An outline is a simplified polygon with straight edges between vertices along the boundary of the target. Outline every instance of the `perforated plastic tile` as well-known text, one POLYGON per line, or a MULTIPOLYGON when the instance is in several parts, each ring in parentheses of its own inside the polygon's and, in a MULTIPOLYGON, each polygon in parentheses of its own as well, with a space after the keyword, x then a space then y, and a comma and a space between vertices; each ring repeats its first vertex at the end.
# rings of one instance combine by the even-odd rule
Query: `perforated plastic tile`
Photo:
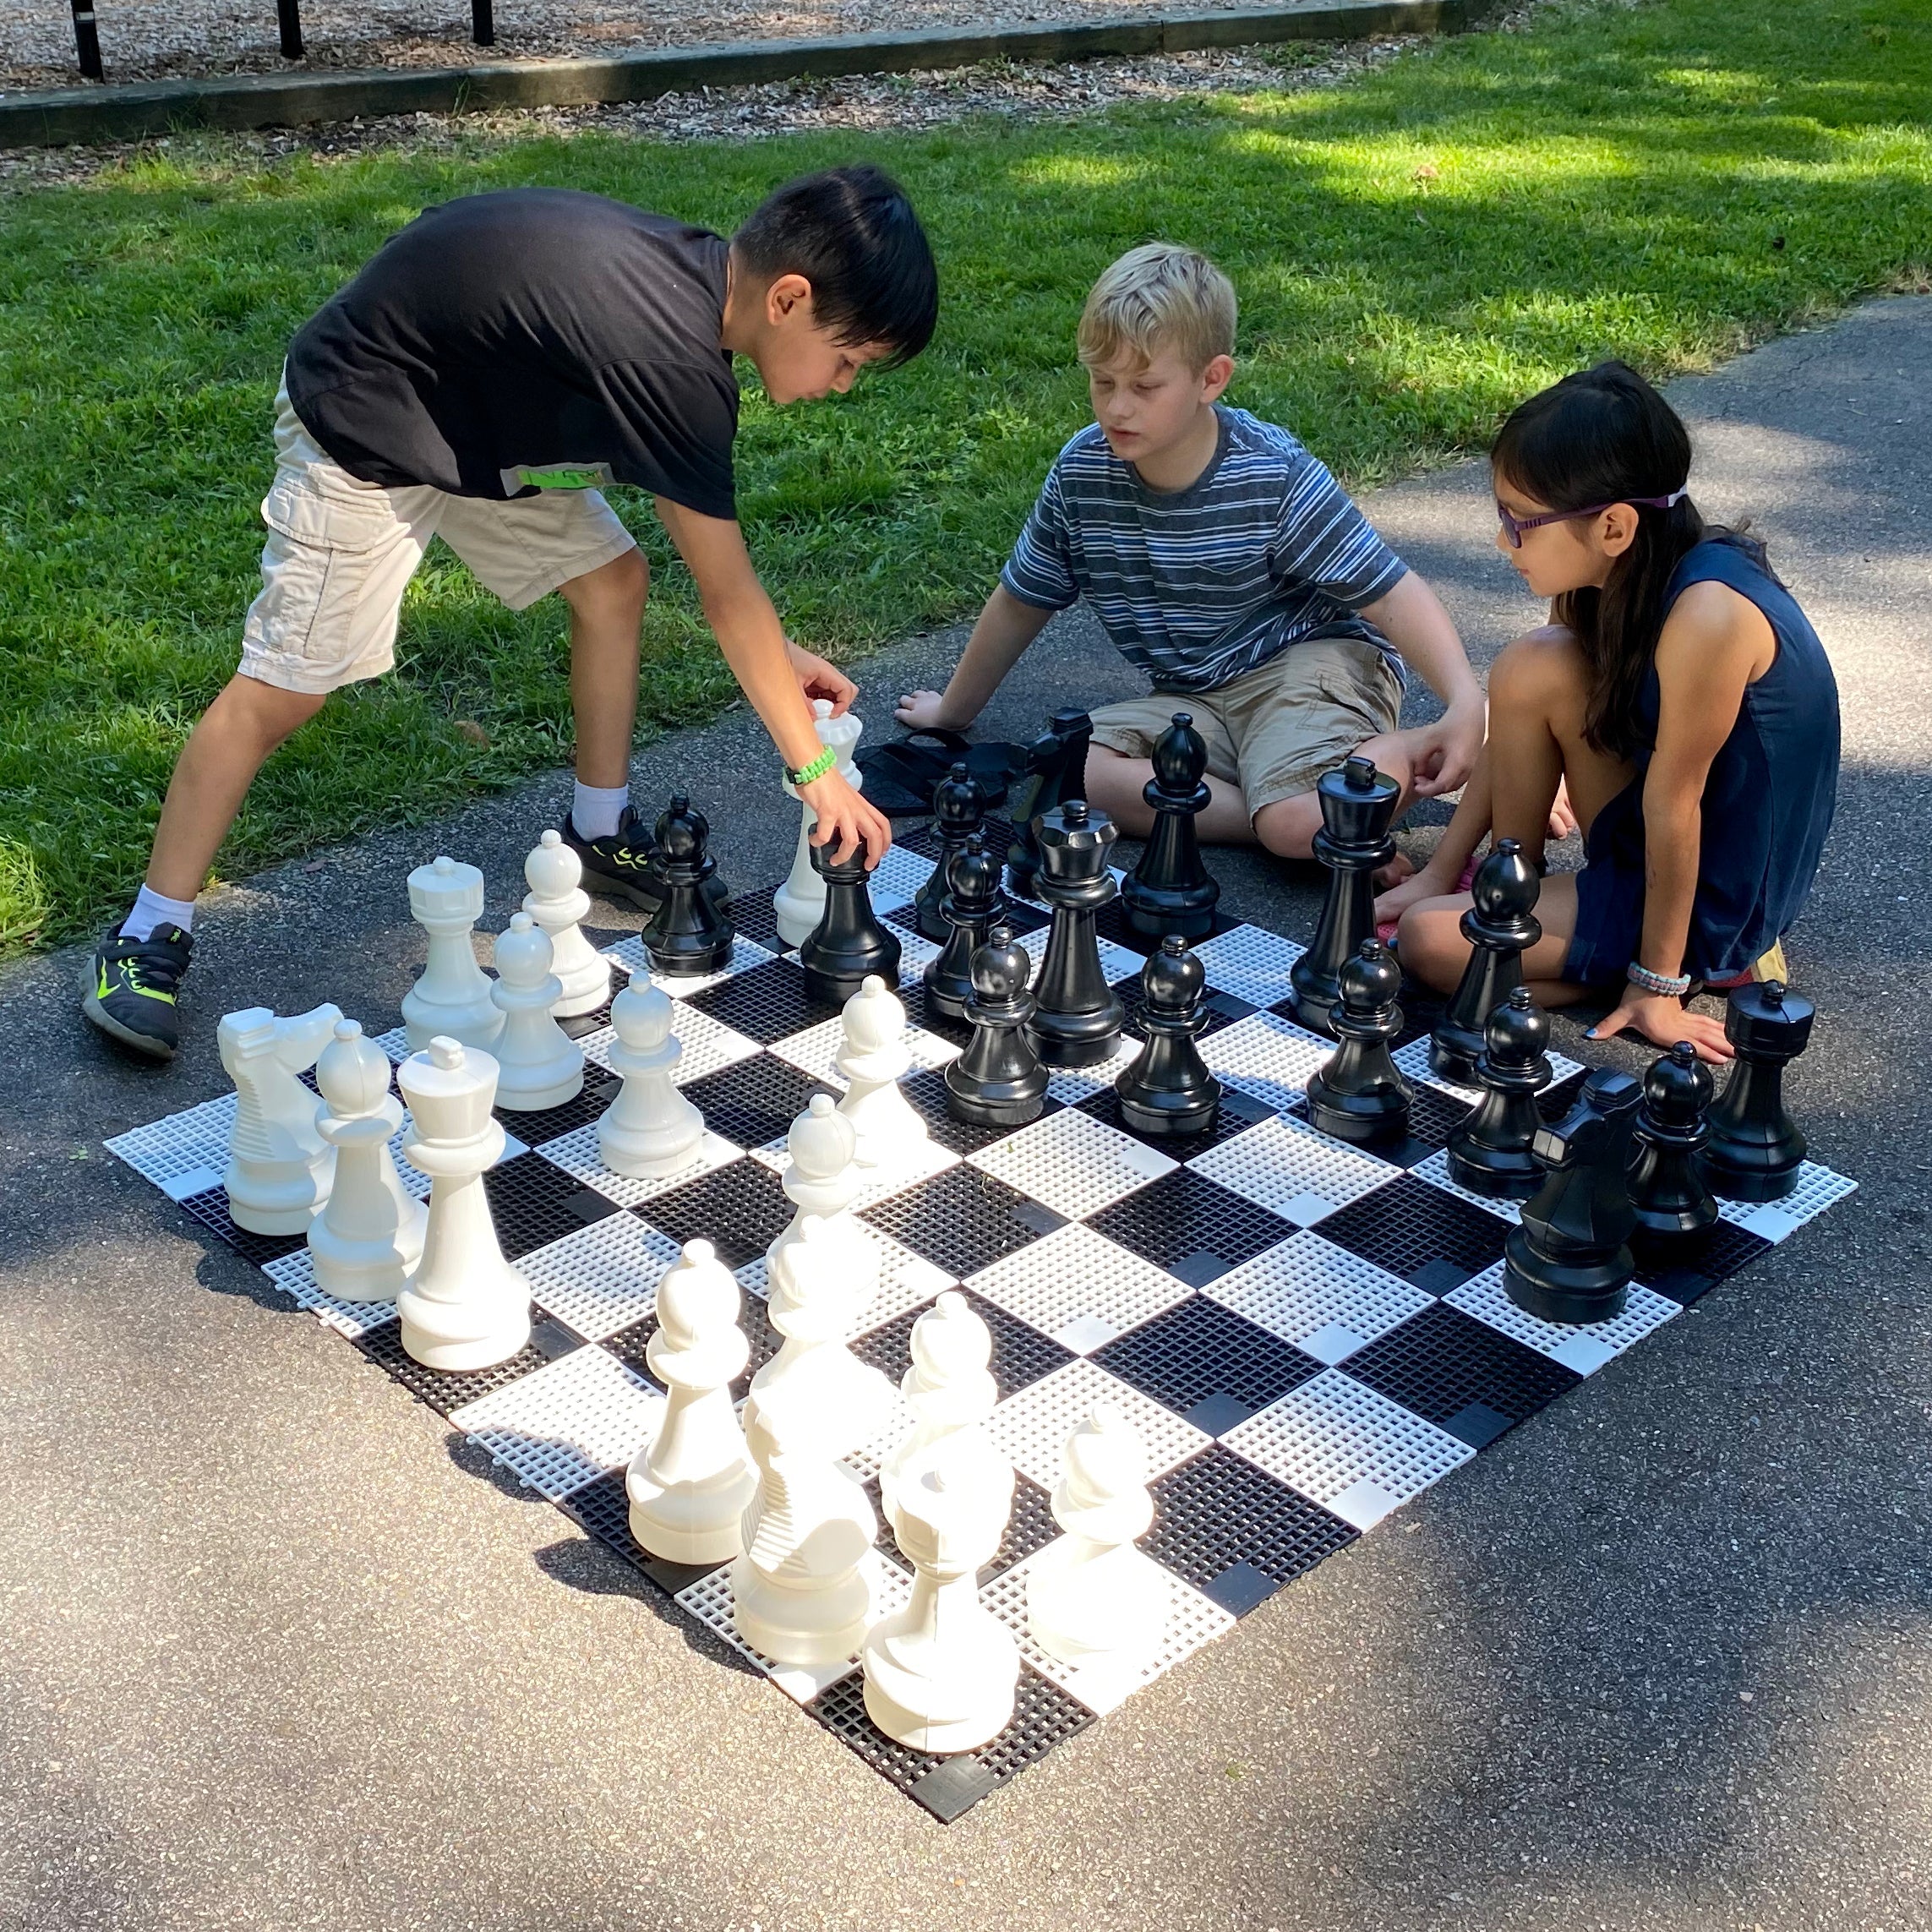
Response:
POLYGON ((968 1157, 974 1165, 1071 1220, 1085 1217, 1140 1186, 1176 1170, 1175 1160, 1139 1140, 1113 1130, 1079 1109, 1063 1109, 968 1157))
MULTIPOLYGON (((1397 1067, 1413 1080, 1430 1084, 1471 1106, 1482 1098, 1482 1089, 1456 1083, 1435 1072, 1428 1063, 1429 1039, 1422 1036, 1398 1050, 1393 1056, 1397 1067)), ((1552 1085, 1562 1083, 1587 1071, 1578 1062, 1559 1053, 1552 1052, 1547 1056, 1553 1070, 1552 1085)))
POLYGON ((1111 1402, 1141 1433, 1148 1451, 1149 1474, 1159 1474, 1207 1446, 1208 1436, 1159 1403, 1082 1358, 1023 1389, 996 1407, 986 1427, 996 1445, 1029 1478, 1051 1492, 1059 1479, 1063 1445, 1072 1427, 1089 1416, 1097 1402, 1111 1402))
MULTIPOLYGON (((671 1072, 674 1084, 683 1087, 760 1052, 759 1045, 685 1001, 677 1007, 674 1035, 683 1050, 671 1072)), ((579 1041, 589 1062, 608 1070, 609 1049, 617 1039, 614 1027, 605 1026, 579 1041)), ((622 1086, 614 1074, 607 1087, 600 1083, 601 1102, 594 1111, 598 1114, 622 1086)))
POLYGON ((351 1340, 396 1319, 395 1302, 346 1302, 323 1291, 316 1284, 311 1253, 305 1244, 264 1265, 262 1271, 325 1326, 351 1340))
POLYGON ((688 996, 686 1003, 732 1031, 767 1046, 839 1015, 837 1005, 814 998, 808 990, 804 972, 794 958, 771 960, 731 976, 702 991, 688 996))
POLYGON ((587 1340, 598 1341, 652 1313, 658 1283, 679 1253, 677 1244, 634 1214, 608 1216, 524 1256, 518 1264, 538 1305, 587 1340))
POLYGON ((1301 1225, 1314 1223, 1388 1181, 1397 1170, 1345 1143, 1326 1137, 1292 1119, 1275 1117, 1191 1160, 1190 1170, 1301 1225))
POLYGON ((1320 1373, 1323 1364, 1219 1303, 1196 1294, 1094 1352, 1096 1364, 1181 1414, 1209 1435, 1221 1435, 1296 1385, 1320 1373))
POLYGON ((699 1110, 710 1132, 740 1149, 750 1149, 783 1140, 798 1115, 806 1111, 813 1094, 825 1092, 838 1097, 838 1089, 817 1081, 769 1052, 761 1052, 686 1084, 682 1092, 699 1110))
POLYGON ((1809 1160, 1801 1164, 1797 1184, 1793 1192, 1777 1202, 1762 1204, 1720 1199, 1721 1216, 1772 1242, 1781 1241, 1793 1231, 1855 1190, 1858 1183, 1809 1160))
POLYGON ((1211 1283, 1206 1294, 1329 1367, 1345 1359, 1373 1339, 1433 1304, 1434 1297, 1312 1232, 1303 1231, 1211 1283))
POLYGON ((1063 1219, 973 1165, 962 1162, 865 1210, 861 1217, 952 1277, 961 1280, 1055 1230, 1063 1219))
POLYGON ((1185 1136, 1152 1135, 1129 1125, 1121 1111, 1118 1093, 1110 1086, 1079 1102, 1079 1110, 1117 1132, 1124 1132, 1176 1160, 1184 1163, 1274 1116, 1268 1106, 1235 1087, 1225 1086, 1213 1124, 1199 1133, 1185 1136))
MULTIPOLYGON (((1001 1400, 1065 1365, 1072 1357, 1070 1351, 990 1300, 969 1290, 963 1291, 975 1313, 986 1324, 993 1342, 989 1367, 1001 1400)), ((897 1387, 911 1364, 910 1338, 913 1327, 930 1305, 930 1298, 860 1335, 852 1344, 854 1354, 881 1371, 897 1387)))
POLYGON ((177 1201, 219 1184, 228 1160, 228 1148, 238 1102, 232 1092, 106 1139, 105 1148, 177 1201), (177 1185, 185 1176, 191 1182, 185 1188, 177 1185))
POLYGON ((179 1206, 199 1224, 227 1244, 245 1260, 260 1267, 305 1246, 305 1234, 284 1236, 261 1236, 237 1227, 230 1218, 226 1189, 217 1186, 179 1199, 179 1206))
POLYGON ((592 1122, 557 1140, 543 1144, 537 1151, 554 1165, 621 1206, 635 1208, 697 1176, 739 1158, 741 1149, 714 1133, 705 1132, 674 1173, 647 1179, 614 1173, 604 1165, 599 1149, 598 1122, 592 1122))
POLYGON ((431 1369, 414 1361, 403 1348, 398 1321, 380 1324, 351 1340, 356 1348, 422 1402, 445 1417, 456 1410, 543 1367, 548 1359, 538 1347, 527 1344, 504 1362, 480 1370, 451 1373, 431 1369))
MULTIPOLYGON (((1411 1140, 1430 1149, 1439 1149, 1446 1145, 1450 1132, 1466 1117, 1471 1109, 1451 1094, 1425 1083, 1412 1082, 1408 1135, 1411 1140)), ((1403 1165, 1414 1166, 1416 1162, 1405 1159, 1403 1165)))
POLYGON ((1225 1436, 1228 1446, 1361 1529, 1366 1530, 1474 1454, 1468 1444, 1333 1368, 1292 1390, 1225 1436))
MULTIPOLYGON (((710 974, 684 976, 671 974, 658 974, 658 982, 672 998, 688 999, 713 989, 728 980, 770 963, 773 952, 740 933, 734 939, 730 959, 723 969, 710 974)), ((607 955, 634 976, 652 971, 641 937, 634 936, 605 949, 607 955)))
POLYGON ((783 1193, 777 1174, 746 1158, 709 1171, 653 1198, 636 1212, 679 1247, 696 1238, 710 1241, 726 1265, 735 1269, 761 1256, 792 1218, 793 1206, 783 1193))
MULTIPOLYGON (((909 1101, 927 1122, 931 1140, 961 1155, 969 1155, 1023 1130, 1008 1127, 984 1127, 956 1120, 947 1111, 947 1090, 943 1071, 936 1068, 914 1071, 900 1083, 909 1101)), ((1041 1117, 1060 1110, 1061 1103, 1049 1094, 1043 1098, 1041 1117)))
POLYGON ((483 1176, 483 1184, 499 1243, 506 1258, 512 1260, 619 1209, 616 1203, 532 1151, 501 1162, 483 1176))
POLYGON ((1444 1297, 1452 1305, 1582 1376, 1587 1376, 1681 1312, 1680 1304, 1633 1283, 1628 1290, 1624 1311, 1611 1321, 1584 1325, 1553 1324, 1524 1311, 1509 1300, 1503 1284, 1504 1268, 1500 1263, 1444 1297))
POLYGON ((586 1345, 450 1414, 450 1422, 527 1486, 554 1500, 609 1469, 627 1464, 661 1424, 665 1403, 663 1394, 600 1348, 586 1345))
POLYGON ((1420 1180, 1445 1191, 1464 1202, 1489 1212, 1511 1225, 1520 1223, 1521 1203, 1516 1200, 1484 1196, 1460 1186, 1450 1175, 1446 1151, 1438 1151, 1409 1170, 1420 1180))
POLYGON ((1280 1112, 1305 1100, 1307 1080, 1334 1053, 1334 1044, 1263 1011, 1208 1039, 1201 1048, 1203 1061, 1225 1082, 1235 1084, 1280 1112))
POLYGON ((1761 1236, 1721 1218, 1705 1231, 1691 1236, 1654 1237, 1639 1231, 1630 1242, 1635 1263, 1635 1279, 1648 1288, 1682 1305, 1689 1305, 1720 1282, 1746 1268, 1772 1245, 1761 1236))
POLYGON ((895 843, 870 873, 868 889, 874 912, 881 914, 907 904, 915 898, 933 870, 934 860, 923 853, 911 850, 905 844, 895 843))
POLYGON ((1292 995, 1289 970, 1307 948, 1280 936, 1249 925, 1238 925, 1194 947, 1210 986, 1229 992, 1258 1007, 1269 1007, 1292 995))
POLYGON ((1057 1100, 1066 1105, 1075 1106, 1101 1091, 1112 1087, 1119 1076, 1139 1054, 1144 1043, 1123 1035, 1110 1059, 1089 1067, 1051 1070, 1047 1090, 1057 1100))
POLYGON ((767 886, 749 892, 734 892, 728 909, 737 933, 776 954, 785 949, 777 930, 774 906, 777 886, 767 886))
MULTIPOLYGON (((834 1064, 844 1035, 843 1018, 835 1018, 776 1042, 770 1050, 778 1056, 832 1088, 842 1090, 847 1083, 834 1064)), ((903 1039, 914 1069, 938 1068, 958 1056, 961 1050, 957 1044, 914 1023, 909 1024, 903 1039)))
POLYGON ((971 1278, 969 1286, 1075 1354, 1088 1353, 1185 1297, 1190 1291, 1183 1282, 1081 1224, 1075 1222, 1010 1256, 971 1278))
POLYGON ((1319 1223, 1323 1237, 1433 1294, 1443 1294, 1500 1258, 1509 1227, 1501 1220, 1405 1172, 1384 1187, 1367 1194, 1319 1223))
POLYGON ((400 1065, 413 1051, 408 1043, 407 1026, 399 1025, 385 1033, 375 1036, 373 1042, 380 1048, 394 1065, 400 1065))
POLYGON ((1184 1166, 1091 1216, 1089 1225, 1108 1238, 1151 1261, 1192 1286, 1201 1287, 1293 1233, 1294 1225, 1184 1166))

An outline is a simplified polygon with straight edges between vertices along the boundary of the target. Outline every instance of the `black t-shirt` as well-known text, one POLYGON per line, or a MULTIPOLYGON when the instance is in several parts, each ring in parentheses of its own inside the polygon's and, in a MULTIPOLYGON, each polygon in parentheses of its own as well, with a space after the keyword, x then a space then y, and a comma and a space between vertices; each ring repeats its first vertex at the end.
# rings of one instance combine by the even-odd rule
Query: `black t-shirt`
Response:
POLYGON ((317 443, 354 477, 384 486, 430 485, 456 495, 500 499, 542 488, 630 483, 707 516, 734 516, 731 456, 739 399, 729 357, 720 346, 729 243, 718 236, 589 193, 534 188, 474 195, 430 208, 398 233, 297 333, 287 359, 289 401, 317 443))

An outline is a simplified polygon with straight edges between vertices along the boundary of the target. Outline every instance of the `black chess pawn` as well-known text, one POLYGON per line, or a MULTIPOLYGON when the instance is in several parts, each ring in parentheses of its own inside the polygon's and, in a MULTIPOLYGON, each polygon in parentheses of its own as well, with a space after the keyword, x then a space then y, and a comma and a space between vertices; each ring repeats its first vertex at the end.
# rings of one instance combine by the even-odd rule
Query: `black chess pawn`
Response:
POLYGON ((832 844, 811 847, 811 863, 826 883, 826 905, 818 925, 799 947, 799 958, 812 998, 841 1007, 860 991, 865 977, 877 974, 890 988, 897 985, 902 949, 900 940, 878 922, 870 903, 865 848, 861 841, 849 860, 842 864, 832 859, 832 844))
POLYGON ((1040 857, 1033 827, 1034 821, 1072 799, 1085 799, 1086 766, 1092 731, 1092 720, 1086 712, 1067 707, 1054 712, 1044 734, 1027 750, 1026 778, 1011 806, 1018 832, 1007 854, 1007 881, 1010 889, 1019 897, 1034 898, 1040 857))
POLYGON ((641 941, 654 971, 670 976, 701 975, 720 970, 729 963, 734 938, 734 925, 720 908, 712 884, 717 868, 708 852, 709 826, 704 814, 692 808, 686 794, 677 794, 656 823, 656 882, 663 895, 641 932, 641 941))
MULTIPOLYGON (((1472 881, 1472 903, 1459 923, 1473 951, 1459 984, 1430 1040, 1429 1059, 1433 1070, 1444 1078, 1462 1086, 1476 1085, 1487 1017, 1522 983, 1520 954, 1542 937, 1542 927, 1532 912, 1540 894, 1541 878, 1514 839, 1500 839, 1476 870, 1472 881)), ((1541 1071, 1542 1082, 1547 1083, 1551 1075, 1546 1061, 1541 1071)))
POLYGON ((1356 756, 1320 778, 1317 788, 1323 823, 1313 839, 1313 854, 1329 870, 1328 890, 1313 942, 1290 969, 1296 1020, 1310 1029, 1333 1038, 1331 1012, 1340 997, 1340 972, 1374 931, 1373 873, 1393 857, 1396 848, 1389 832, 1400 789, 1366 758, 1356 756))
POLYGON ((1028 1023, 1034 1012, 1035 1001, 1027 988, 1032 962, 1007 925, 996 923, 971 959, 972 996, 964 1009, 974 1034, 963 1053, 946 1067, 947 1108, 952 1117, 978 1127, 1014 1128, 1034 1120, 1042 1111, 1048 1078, 1029 1038, 1028 1023))
POLYGON ((1585 1324, 1611 1319, 1623 1311, 1635 1265, 1629 1242, 1637 1223, 1628 1182, 1631 1139, 1640 1094, 1637 1082, 1624 1073, 1602 1068, 1589 1076, 1565 1119, 1537 1132, 1532 1149, 1545 1176, 1536 1194, 1523 1203, 1520 1223, 1506 1238, 1504 1284, 1509 1299, 1528 1313, 1554 1323, 1585 1324))
POLYGON ((1330 1016, 1330 1030, 1341 1044, 1307 1083, 1310 1122, 1321 1132, 1358 1145, 1376 1145, 1400 1141, 1407 1136, 1412 1090, 1390 1058, 1389 1042, 1400 1029, 1403 1018, 1397 1001, 1401 982, 1401 970, 1386 946, 1373 936, 1366 939, 1340 971, 1340 996, 1330 1016))
POLYGON ((1034 817, 1029 828, 1041 857, 1036 889, 1053 914, 1037 988, 1037 1009, 1029 1027, 1035 1050, 1048 1066, 1072 1068, 1110 1059, 1117 1047, 1125 1019, 1124 1004, 1105 978, 1099 955, 1095 915, 1118 890, 1106 863, 1118 829, 1105 814, 1078 800, 1070 800, 1051 814, 1034 817))
POLYGON ((1221 1100, 1221 1084, 1203 1062, 1195 1041, 1203 1020, 1200 1005, 1205 979, 1203 969, 1182 937, 1170 934, 1141 972, 1141 1019, 1147 1045, 1114 1082, 1122 1119, 1136 1132, 1159 1136, 1189 1136, 1207 1132, 1214 1124, 1221 1100))
POLYGON ((929 1014, 955 1023, 963 1020, 972 992, 971 958, 1004 911, 1004 898, 1001 889, 1001 866, 998 857, 985 850, 983 835, 974 831, 947 863, 947 891, 942 903, 950 930, 944 947, 923 969, 924 999, 929 1014))
POLYGON ((1776 980, 1737 988, 1728 998, 1724 1030, 1738 1056, 1709 1116, 1710 1137, 1700 1158, 1705 1177, 1717 1194, 1733 1199, 1763 1203, 1782 1198, 1795 1187, 1808 1142, 1784 1106, 1782 1093, 1782 1070, 1808 1044, 1815 1015, 1813 1005, 1776 980))
POLYGON ((1490 1198, 1528 1199, 1542 1185, 1542 1171, 1532 1153, 1533 1142, 1544 1124, 1535 1097, 1547 1078, 1549 1021, 1520 985, 1489 1016, 1485 1027, 1485 1044, 1476 1066, 1483 1098, 1449 1133, 1446 1153, 1449 1176, 1458 1186, 1490 1198))
POLYGON ((1195 816, 1210 802, 1211 792, 1203 780, 1208 750, 1188 712, 1178 711, 1153 751, 1153 778, 1143 789, 1143 798, 1156 816, 1139 863, 1120 887, 1127 924, 1143 936, 1157 939, 1171 932, 1197 940, 1212 933, 1220 887, 1208 873, 1200 856, 1195 816))
POLYGON ((1629 1185, 1640 1232, 1645 1236, 1670 1237, 1697 1234, 1716 1223, 1719 1214, 1718 1203, 1700 1171, 1697 1156, 1709 1138, 1707 1115, 1715 1089, 1714 1078, 1688 1042, 1680 1042, 1654 1062, 1644 1075, 1642 1102, 1636 1120, 1629 1185))
POLYGON ((936 865, 914 899, 914 914, 917 931, 928 940, 941 943, 947 939, 950 931, 942 904, 947 888, 947 874, 949 860, 963 847, 968 838, 982 828, 986 811, 985 790, 963 762, 956 762, 935 787, 933 803, 936 827, 942 845, 936 865))

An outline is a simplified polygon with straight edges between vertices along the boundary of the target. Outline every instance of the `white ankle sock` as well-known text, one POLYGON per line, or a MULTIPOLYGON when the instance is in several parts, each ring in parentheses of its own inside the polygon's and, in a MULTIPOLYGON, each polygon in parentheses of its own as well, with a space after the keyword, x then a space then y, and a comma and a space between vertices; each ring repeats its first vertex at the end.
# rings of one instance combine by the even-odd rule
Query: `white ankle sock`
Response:
POLYGON ((145 885, 140 888, 136 902, 120 929, 120 935, 137 941, 148 939, 159 924, 170 923, 191 934, 194 913, 194 902, 172 899, 158 894, 145 885))
POLYGON ((618 829, 622 815, 630 802, 629 785, 607 789, 590 787, 576 781, 570 819, 578 834, 587 840, 613 835, 618 829))

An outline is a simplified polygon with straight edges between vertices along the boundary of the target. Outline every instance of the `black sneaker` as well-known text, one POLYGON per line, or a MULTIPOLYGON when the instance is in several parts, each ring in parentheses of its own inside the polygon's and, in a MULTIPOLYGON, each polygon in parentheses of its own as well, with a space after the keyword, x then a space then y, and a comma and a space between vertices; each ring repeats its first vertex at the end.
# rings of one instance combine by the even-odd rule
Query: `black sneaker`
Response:
POLYGON ((656 875, 657 846, 632 808, 625 807, 616 832, 593 839, 582 838, 568 813, 560 828, 563 842, 578 854, 587 887, 626 899, 647 913, 653 912, 663 898, 663 887, 656 875))
POLYGON ((156 926, 147 939, 135 940, 111 931, 97 947, 84 983, 83 1014, 94 1025, 126 1047, 150 1058, 166 1060, 174 1056, 178 1041, 177 989, 190 963, 193 942, 189 933, 165 922, 156 926))

